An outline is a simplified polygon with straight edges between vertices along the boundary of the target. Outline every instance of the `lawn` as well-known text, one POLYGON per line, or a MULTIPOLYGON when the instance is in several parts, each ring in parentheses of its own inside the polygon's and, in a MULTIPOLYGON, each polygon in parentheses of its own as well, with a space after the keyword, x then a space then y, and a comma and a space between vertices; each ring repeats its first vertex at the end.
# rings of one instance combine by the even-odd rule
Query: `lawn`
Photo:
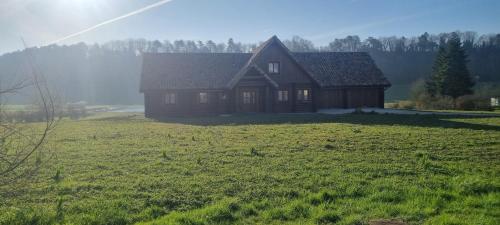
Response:
POLYGON ((0 224, 44 224, 48 223, 79 224, 335 224, 365 224, 376 219, 396 219, 411 224, 500 224, 500 117, 419 116, 362 114, 331 116, 314 114, 284 115, 241 115, 225 117, 183 118, 154 121, 123 113, 110 113, 76 121, 62 120, 48 144, 56 154, 31 184, 15 190, 0 190, 0 224))

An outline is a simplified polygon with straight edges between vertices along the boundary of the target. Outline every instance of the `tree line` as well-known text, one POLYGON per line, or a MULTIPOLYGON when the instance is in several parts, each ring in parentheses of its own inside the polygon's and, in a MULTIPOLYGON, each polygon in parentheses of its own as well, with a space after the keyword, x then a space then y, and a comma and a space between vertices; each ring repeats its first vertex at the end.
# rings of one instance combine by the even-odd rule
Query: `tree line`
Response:
MULTIPOLYGON (((235 53, 251 52, 261 43, 240 43, 231 38, 226 42, 183 40, 153 40, 139 39, 117 40, 101 44, 91 44, 81 43, 70 45, 53 45, 42 47, 37 47, 5 54, 0 57, 0 87, 22 77, 29 69, 25 60, 26 51, 31 51, 42 73, 47 77, 48 82, 61 96, 66 102, 85 101, 91 104, 142 104, 142 97, 138 92, 141 64, 141 54, 146 52, 151 53, 186 53, 190 52, 209 53, 218 53, 222 52, 235 53)), ((282 41, 291 51, 300 52, 327 51, 368 51, 379 67, 394 85, 407 85, 421 78, 428 77, 432 71, 432 66, 441 42, 446 41, 451 37, 451 33, 431 34, 425 33, 415 37, 369 37, 363 40, 355 35, 350 35, 343 38, 338 38, 323 46, 316 46, 312 41, 296 36, 282 41)), ((500 34, 479 35, 475 32, 455 32, 462 41, 465 52, 469 57, 468 65, 472 76, 477 82, 500 82, 500 34)), ((21 95, 11 98, 12 102, 29 103, 29 95, 21 95)))

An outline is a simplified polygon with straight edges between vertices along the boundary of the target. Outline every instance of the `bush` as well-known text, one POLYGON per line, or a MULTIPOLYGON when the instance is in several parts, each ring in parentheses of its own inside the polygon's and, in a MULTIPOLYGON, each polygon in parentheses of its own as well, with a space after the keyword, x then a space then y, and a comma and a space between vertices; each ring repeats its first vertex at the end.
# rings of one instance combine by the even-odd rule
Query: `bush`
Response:
POLYGON ((490 100, 489 98, 477 96, 475 95, 466 95, 460 97, 456 99, 456 104, 455 102, 456 109, 465 110, 492 110, 493 108, 491 107, 490 100))
POLYGON ((416 106, 414 101, 399 101, 395 103, 393 103, 392 108, 401 109, 415 109, 415 105, 416 106))
POLYGON ((454 102, 452 98, 451 97, 443 96, 436 96, 434 97, 424 93, 417 97, 415 101, 415 105, 417 109, 453 109, 454 107, 454 102))

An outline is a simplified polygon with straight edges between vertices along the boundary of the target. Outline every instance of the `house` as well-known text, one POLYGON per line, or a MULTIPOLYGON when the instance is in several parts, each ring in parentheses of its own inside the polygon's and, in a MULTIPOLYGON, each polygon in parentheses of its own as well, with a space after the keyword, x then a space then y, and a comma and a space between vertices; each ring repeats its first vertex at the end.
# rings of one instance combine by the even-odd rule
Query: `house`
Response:
POLYGON ((490 103, 491 107, 498 107, 499 105, 499 100, 500 98, 496 97, 492 97, 491 99, 490 97, 491 105, 490 103))
POLYGON ((155 118, 174 115, 218 114, 245 112, 267 112, 271 113, 306 112, 313 112, 321 108, 384 107, 384 90, 391 85, 368 54, 363 52, 290 52, 277 37, 274 36, 262 44, 251 53, 144 53, 140 88, 140 92, 144 93, 146 117, 155 118))

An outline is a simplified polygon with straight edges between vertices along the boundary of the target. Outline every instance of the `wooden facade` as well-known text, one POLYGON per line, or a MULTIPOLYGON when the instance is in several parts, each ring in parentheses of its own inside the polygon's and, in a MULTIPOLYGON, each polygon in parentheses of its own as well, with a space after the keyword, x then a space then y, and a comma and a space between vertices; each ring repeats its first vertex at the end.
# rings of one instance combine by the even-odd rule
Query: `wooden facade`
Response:
MULTIPOLYGON (((384 99, 384 91, 388 84, 372 82, 368 86, 366 82, 359 85, 325 85, 323 76, 329 79, 328 71, 317 70, 330 61, 335 62, 335 55, 328 55, 322 64, 305 66, 299 63, 277 38, 273 37, 262 45, 252 54, 230 56, 226 55, 196 55, 192 61, 193 65, 200 62, 199 57, 204 57, 218 65, 203 65, 208 69, 192 67, 185 60, 192 60, 186 55, 173 56, 164 62, 172 64, 165 70, 168 76, 162 75, 163 71, 158 68, 157 77, 150 77, 149 73, 154 74, 154 66, 144 59, 143 74, 141 78, 141 90, 144 94, 145 110, 146 117, 157 118, 169 116, 198 115, 261 112, 272 113, 313 112, 320 108, 383 107, 384 99), (226 58, 224 62, 219 62, 213 57, 226 58), (224 63, 228 67, 227 71, 222 67, 224 63), (180 67, 181 64, 188 64, 184 67, 180 67), (179 63, 171 62, 179 59, 179 63), (170 68, 178 66, 175 70, 170 68)), ((341 80, 333 74, 340 72, 332 70, 332 79, 341 80)), ((341 62, 334 69, 340 68, 345 63, 341 62)), ((326 80, 331 83, 338 84, 335 80, 326 80)), ((311 59, 302 57, 305 60, 311 59)))

